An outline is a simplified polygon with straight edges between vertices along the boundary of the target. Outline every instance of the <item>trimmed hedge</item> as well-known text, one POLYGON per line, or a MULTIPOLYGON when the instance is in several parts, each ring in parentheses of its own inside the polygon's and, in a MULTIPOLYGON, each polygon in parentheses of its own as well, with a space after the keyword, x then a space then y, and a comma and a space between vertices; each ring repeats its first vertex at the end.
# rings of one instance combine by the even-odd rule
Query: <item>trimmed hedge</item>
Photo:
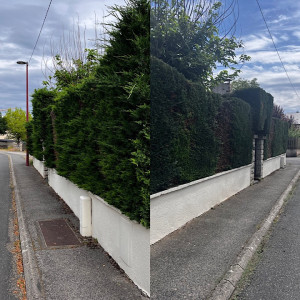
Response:
POLYGON ((267 137, 264 144, 264 158, 265 160, 271 157, 274 157, 279 155, 285 153, 287 149, 288 137, 288 133, 289 125, 287 121, 276 118, 272 118, 271 126, 269 135, 267 137))
POLYGON ((248 103, 252 108, 253 123, 252 129, 255 134, 260 134, 265 135, 270 132, 270 128, 272 116, 273 106, 273 96, 260 88, 248 88, 246 89, 238 90, 234 92, 232 96, 239 98, 248 103))
POLYGON ((54 103, 54 98, 56 94, 54 91, 48 90, 45 88, 41 89, 35 90, 32 96, 33 117, 32 124, 32 135, 29 133, 31 137, 32 147, 32 155, 40 160, 45 160, 46 166, 51 168, 55 166, 55 161, 53 133, 51 113, 54 103))
POLYGON ((225 97, 221 105, 217 119, 218 124, 216 134, 220 141, 220 152, 218 162, 217 172, 219 172, 239 167, 250 164, 252 160, 252 142, 253 136, 251 128, 252 128, 252 118, 250 105, 243 101, 237 98, 225 97))
POLYGON ((184 76, 171 67, 160 60, 153 57, 151 59, 151 176, 150 191, 153 193, 181 184, 214 174, 216 169, 218 153, 218 143, 214 133, 216 124, 215 120, 221 100, 220 96, 207 93, 201 85, 187 81, 184 76))
POLYGON ((90 76, 63 86, 59 85, 55 91, 50 91, 43 89, 35 91, 33 105, 35 122, 33 128, 33 153, 39 160, 45 158, 47 166, 56 166, 57 172, 79 186, 98 195, 110 204, 116 207, 129 217, 139 222, 146 227, 150 227, 150 196, 149 192, 150 176, 150 71, 150 31, 150 5, 148 0, 132 0, 124 7, 114 6, 112 10, 118 18, 117 22, 113 25, 110 32, 110 44, 90 76))

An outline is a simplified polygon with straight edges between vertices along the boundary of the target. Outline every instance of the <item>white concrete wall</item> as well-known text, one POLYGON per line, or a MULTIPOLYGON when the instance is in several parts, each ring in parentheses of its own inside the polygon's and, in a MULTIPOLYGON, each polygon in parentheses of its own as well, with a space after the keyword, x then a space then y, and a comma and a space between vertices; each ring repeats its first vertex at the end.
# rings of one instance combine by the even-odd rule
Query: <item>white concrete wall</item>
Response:
POLYGON ((99 243, 114 259, 130 278, 134 281, 137 286, 143 290, 149 295, 150 293, 150 230, 146 228, 134 221, 132 221, 117 209, 107 203, 99 197, 92 194, 90 194, 92 201, 92 209, 93 213, 92 218, 92 227, 93 237, 97 238, 99 243))
MULTIPOLYGON (((150 296, 150 230, 146 228, 122 214, 119 210, 107 203, 99 197, 79 188, 74 184, 65 178, 57 174, 56 169, 48 169, 48 183, 53 189, 68 205, 72 210, 76 216, 80 219, 80 196, 88 196, 92 198, 92 236, 97 239, 99 243, 114 259, 136 285, 150 296)), ((40 162, 34 165, 39 166, 44 163, 40 162)))
POLYGON ((88 192, 78 187, 73 183, 67 179, 57 174, 56 170, 54 169, 48 169, 48 183, 53 189, 67 204, 78 218, 80 218, 80 196, 88 196, 88 192))
POLYGON ((284 154, 282 155, 281 155, 274 157, 268 159, 263 162, 263 174, 262 178, 264 178, 266 177, 275 171, 279 169, 280 169, 281 165, 281 160, 282 158, 285 162, 284 165, 286 165, 286 155, 284 154))
POLYGON ((33 157, 33 165, 35 168, 40 174, 44 179, 46 176, 45 168, 44 163, 40 161, 33 157))
POLYGON ((151 245, 185 224, 194 218, 199 216, 221 202, 249 186, 250 182, 251 164, 240 168, 224 172, 186 184, 164 191, 158 193, 151 196, 150 222, 151 226, 150 233, 150 239, 151 245))

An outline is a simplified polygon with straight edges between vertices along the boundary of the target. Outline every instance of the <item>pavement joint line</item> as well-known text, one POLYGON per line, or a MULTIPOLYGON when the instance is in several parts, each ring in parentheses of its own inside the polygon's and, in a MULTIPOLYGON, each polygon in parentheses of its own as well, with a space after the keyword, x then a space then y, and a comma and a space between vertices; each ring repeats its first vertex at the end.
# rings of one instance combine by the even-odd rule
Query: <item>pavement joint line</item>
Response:
POLYGON ((219 283, 212 292, 210 297, 207 299, 212 300, 229 300, 233 293, 239 280, 241 279, 243 272, 232 273, 232 269, 235 265, 239 265, 243 269, 240 264, 243 260, 247 266, 270 227, 275 218, 279 215, 281 209, 290 192, 292 191, 300 176, 300 169, 293 178, 285 190, 273 206, 269 214, 265 220, 262 226, 253 234, 248 243, 241 252, 238 256, 236 261, 232 265, 219 283), (231 281, 235 281, 234 277, 239 279, 236 285, 233 285, 233 289, 224 288, 224 281, 230 282, 232 285, 231 281), (247 257, 247 249, 252 253, 247 257))
POLYGON ((24 274, 25 280, 27 299, 46 299, 38 287, 41 286, 41 280, 38 274, 37 270, 38 268, 33 248, 31 242, 29 231, 25 222, 25 217, 23 213, 21 201, 18 188, 16 182, 14 171, 14 167, 12 159, 10 154, 7 155, 9 159, 9 163, 11 174, 11 179, 13 184, 13 188, 15 195, 15 199, 16 203, 20 238, 23 260, 24 274))
POLYGON ((230 283, 233 287, 235 287, 233 283, 228 279, 224 278, 223 280, 230 283))
POLYGON ((244 270, 246 269, 244 268, 239 264, 241 263, 237 263, 238 266, 244 270))

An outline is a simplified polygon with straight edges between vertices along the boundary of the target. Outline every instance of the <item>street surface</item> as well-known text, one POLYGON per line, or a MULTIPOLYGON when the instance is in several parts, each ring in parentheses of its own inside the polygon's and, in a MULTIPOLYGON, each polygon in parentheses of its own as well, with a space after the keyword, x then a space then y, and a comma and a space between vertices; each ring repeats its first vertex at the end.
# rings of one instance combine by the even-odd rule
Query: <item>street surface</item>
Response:
MULTIPOLYGON (((267 216, 273 206, 287 187, 300 168, 300 159, 288 159, 287 168, 278 170, 258 183, 247 188, 203 215, 191 221, 183 227, 151 246, 151 299, 207 299, 233 263, 244 246, 267 216)), ((275 299, 273 298, 257 298, 250 299, 275 299)), ((298 265, 300 270, 300 259, 298 265)))
POLYGON ((237 298, 251 300, 267 299, 294 300, 300 299, 300 211, 300 183, 299 180, 292 196, 288 201, 284 209, 277 222, 275 222, 271 228, 269 238, 267 239, 257 264, 254 268, 253 274, 249 276, 249 285, 247 285, 237 298))
POLYGON ((13 279, 14 276, 13 271, 13 258, 11 252, 13 245, 13 238, 12 225, 12 210, 11 212, 12 203, 10 187, 10 174, 8 157, 5 155, 0 153, 0 217, 1 222, 0 231, 0 299, 16 299, 13 295, 12 290, 15 289, 13 279))

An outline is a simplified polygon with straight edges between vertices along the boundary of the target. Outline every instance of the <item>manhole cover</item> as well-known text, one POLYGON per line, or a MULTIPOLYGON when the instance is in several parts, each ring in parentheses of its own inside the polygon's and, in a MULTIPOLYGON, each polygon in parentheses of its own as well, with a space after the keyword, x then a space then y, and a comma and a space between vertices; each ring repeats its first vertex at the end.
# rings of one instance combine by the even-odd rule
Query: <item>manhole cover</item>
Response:
POLYGON ((80 245, 80 242, 75 235, 73 231, 64 219, 56 219, 54 220, 38 221, 40 227, 47 247, 59 246, 63 246, 80 245))

